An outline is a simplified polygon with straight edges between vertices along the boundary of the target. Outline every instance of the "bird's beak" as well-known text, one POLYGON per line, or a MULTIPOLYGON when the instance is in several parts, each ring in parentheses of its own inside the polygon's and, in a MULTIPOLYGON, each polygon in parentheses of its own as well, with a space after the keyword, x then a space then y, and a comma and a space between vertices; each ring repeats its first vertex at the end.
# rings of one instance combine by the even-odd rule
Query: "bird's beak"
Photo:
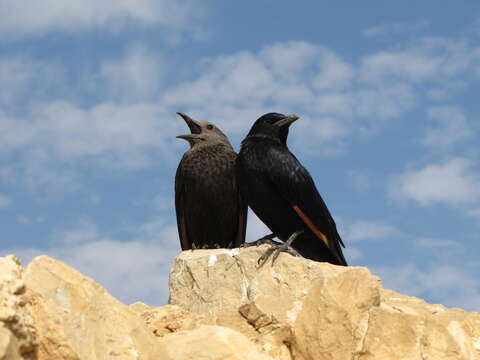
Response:
POLYGON ((187 140, 187 141, 192 142, 199 138, 198 134, 185 134, 183 135, 179 135, 175 137, 177 138, 187 140))
MULTIPOLYGON (((200 134, 201 132, 201 126, 194 120, 187 115, 183 113, 179 112, 176 113, 183 118, 189 127, 192 134, 200 134)), ((183 136, 185 135, 180 135, 183 136)))
POLYGON ((276 126, 281 127, 287 127, 300 118, 299 117, 298 115, 292 114, 293 115, 288 115, 286 116, 282 119, 276 122, 275 123, 276 126))

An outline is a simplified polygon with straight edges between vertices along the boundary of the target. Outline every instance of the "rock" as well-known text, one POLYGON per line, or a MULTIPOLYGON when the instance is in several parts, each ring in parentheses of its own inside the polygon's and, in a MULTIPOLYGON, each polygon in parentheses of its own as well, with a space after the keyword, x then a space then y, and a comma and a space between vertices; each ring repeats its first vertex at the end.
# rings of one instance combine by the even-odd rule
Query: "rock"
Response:
POLYGON ((199 327, 200 325, 211 324, 215 322, 205 316, 192 313, 174 305, 170 305, 159 307, 150 307, 144 304, 137 303, 130 305, 130 308, 138 313, 150 329, 153 334, 160 337, 167 334, 174 332, 189 330, 199 327))
POLYGON ((273 267, 269 263, 257 270, 256 262, 267 246, 263 246, 231 250, 200 250, 183 252, 176 259, 170 275, 170 303, 201 315, 220 318, 227 313, 238 311, 255 332, 245 332, 237 325, 228 324, 224 325, 243 332, 265 352, 277 357, 308 360, 313 359, 480 359, 480 314, 468 313, 458 309, 448 309, 440 305, 430 305, 421 300, 383 289, 380 281, 365 268, 357 267, 342 267, 300 259, 287 254, 280 254, 273 267))
POLYGON ((169 358, 177 360, 254 360, 272 360, 272 358, 259 352, 255 346, 242 334, 229 328, 218 326, 213 326, 203 325, 195 329, 187 331, 183 331, 164 336, 160 341, 167 351, 169 358))
POLYGON ((308 294, 313 282, 320 274, 324 277, 330 277, 348 270, 348 267, 343 267, 301 259, 282 252, 272 268, 269 263, 258 270, 257 260, 266 249, 265 246, 226 250, 225 249, 185 251, 176 257, 170 276, 170 304, 178 305, 190 311, 200 314, 217 315, 228 309, 238 309, 241 305, 254 301, 259 309, 268 310, 277 320, 288 323, 293 323, 303 298, 308 294))
POLYGON ((33 324, 33 320, 29 315, 25 307, 26 303, 25 292, 26 288, 22 278, 22 269, 19 259, 11 255, 6 257, 0 258, 0 359, 10 360, 25 359, 34 359, 37 348, 37 334, 33 324))
POLYGON ((382 302, 380 306, 372 309, 370 316, 369 329, 365 337, 364 347, 369 353, 360 359, 378 359, 399 357, 406 359, 417 359, 419 353, 422 359, 480 359, 480 315, 475 313, 468 313, 458 309, 449 309, 441 305, 432 305, 414 297, 410 297, 387 290, 382 290, 382 302))
POLYGON ((30 304, 31 308, 31 314, 38 330, 40 343, 38 359, 107 359, 111 358, 120 359, 159 359, 158 355, 163 352, 156 338, 137 314, 126 306, 115 299, 104 289, 91 279, 79 273, 61 262, 45 256, 41 256, 34 259, 24 272, 24 279, 28 289, 32 292, 30 304))
POLYGON ((224 359, 327 360, 346 359, 358 360, 423 359, 471 360, 480 359, 480 315, 432 304, 382 288, 380 280, 363 267, 341 267, 298 258, 281 253, 273 267, 269 262, 259 270, 256 261, 265 250, 264 246, 230 250, 225 249, 185 251, 177 257, 170 273, 170 305, 158 307, 137 303, 127 306, 118 301, 91 279, 60 262, 45 256, 35 258, 24 271, 15 256, 0 258, 0 360, 30 360, 153 359, 172 360, 194 359, 215 360, 224 359))
POLYGON ((295 339, 294 349, 305 359, 345 359, 362 352, 363 339, 369 326, 370 309, 380 305, 380 283, 378 279, 370 274, 367 269, 350 267, 346 271, 339 273, 332 277, 324 277, 319 272, 319 277, 313 281, 312 286, 307 296, 303 299, 302 304, 294 325, 295 339))

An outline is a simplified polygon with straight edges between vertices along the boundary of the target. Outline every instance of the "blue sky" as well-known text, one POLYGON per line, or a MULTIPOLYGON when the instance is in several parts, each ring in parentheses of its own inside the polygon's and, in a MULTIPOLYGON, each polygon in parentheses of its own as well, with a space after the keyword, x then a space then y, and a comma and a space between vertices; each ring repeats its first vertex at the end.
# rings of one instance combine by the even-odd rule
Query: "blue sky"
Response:
MULTIPOLYGON (((49 254, 91 276, 124 302, 143 301, 154 306, 166 303, 168 270, 179 248, 173 204, 173 175, 187 144, 174 137, 188 130, 175 111, 216 123, 228 135, 236 149, 255 119, 267 112, 297 113, 301 118, 290 130, 289 147, 310 171, 337 222, 347 247, 346 256, 351 265, 367 266, 382 278, 386 287, 424 298, 428 301, 480 311, 480 177, 479 152, 480 4, 473 1, 368 1, 306 1, 295 4, 285 1, 236 2, 149 0, 63 2, 59 0, 0 1, 0 244, 0 254, 15 253, 26 263, 36 255, 49 254)), ((249 216, 247 240, 252 241, 267 231, 257 218, 249 216)))

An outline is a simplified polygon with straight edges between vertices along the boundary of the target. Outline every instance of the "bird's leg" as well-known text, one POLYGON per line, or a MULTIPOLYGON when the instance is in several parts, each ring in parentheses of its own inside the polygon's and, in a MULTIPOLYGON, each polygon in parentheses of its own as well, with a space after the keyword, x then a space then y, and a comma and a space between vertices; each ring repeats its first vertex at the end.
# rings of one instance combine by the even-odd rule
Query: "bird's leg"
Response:
POLYGON ((271 247, 265 251, 265 253, 259 258, 257 262, 259 266, 260 267, 261 267, 265 264, 269 257, 273 254, 272 263, 272 267, 274 263, 280 252, 285 251, 289 251, 289 248, 292 242, 300 235, 305 231, 303 230, 298 230, 289 237, 285 243, 278 245, 271 245, 271 247))
POLYGON ((276 234, 272 233, 270 234, 268 234, 257 240, 249 243, 245 243, 240 246, 242 247, 259 246, 264 244, 275 245, 281 245, 281 243, 272 240, 276 237, 276 234))

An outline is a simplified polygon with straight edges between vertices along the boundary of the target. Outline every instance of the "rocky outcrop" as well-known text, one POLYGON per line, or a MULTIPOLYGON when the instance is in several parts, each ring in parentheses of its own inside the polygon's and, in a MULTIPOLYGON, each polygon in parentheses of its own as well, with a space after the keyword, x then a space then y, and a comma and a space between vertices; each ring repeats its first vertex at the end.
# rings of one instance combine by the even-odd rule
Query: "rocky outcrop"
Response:
POLYGON ((31 293, 30 312, 38 330, 39 343, 38 359, 105 359, 109 358, 122 359, 158 359, 155 354, 162 353, 157 340, 139 316, 114 298, 104 289, 92 280, 64 264, 46 256, 41 256, 33 260, 24 272, 24 279, 28 289, 31 293))
POLYGON ((238 312, 255 330, 257 334, 247 333, 236 320, 228 325, 249 335, 252 340, 273 356, 287 358, 286 352, 276 352, 283 346, 289 350, 290 358, 301 359, 480 359, 480 315, 457 309, 448 309, 441 305, 430 305, 419 299, 383 289, 380 280, 365 268, 357 267, 342 267, 295 258, 287 254, 281 254, 273 267, 269 265, 257 270, 256 261, 264 249, 254 248, 246 250, 211 250, 207 252, 184 252, 176 258, 170 277, 170 302, 192 312, 221 320, 238 312))
POLYGON ((23 271, 15 257, 0 258, 0 359, 206 359, 277 359, 281 360, 340 359, 424 359, 480 359, 480 315, 438 305, 430 305, 421 300, 383 289, 380 280, 363 267, 340 267, 293 257, 282 253, 272 267, 269 263, 258 270, 256 261, 266 247, 230 250, 199 250, 182 252, 176 259, 170 274, 170 305, 153 308, 139 302, 128 306, 117 301, 95 282, 62 263, 44 256, 36 259, 23 271))
POLYGON ((26 287, 22 277, 22 269, 20 265, 20 261, 14 256, 8 256, 0 259, 0 359, 7 359, 11 360, 24 359, 35 359, 38 344, 37 339, 37 332, 34 326, 32 318, 29 316, 26 305, 26 287))

